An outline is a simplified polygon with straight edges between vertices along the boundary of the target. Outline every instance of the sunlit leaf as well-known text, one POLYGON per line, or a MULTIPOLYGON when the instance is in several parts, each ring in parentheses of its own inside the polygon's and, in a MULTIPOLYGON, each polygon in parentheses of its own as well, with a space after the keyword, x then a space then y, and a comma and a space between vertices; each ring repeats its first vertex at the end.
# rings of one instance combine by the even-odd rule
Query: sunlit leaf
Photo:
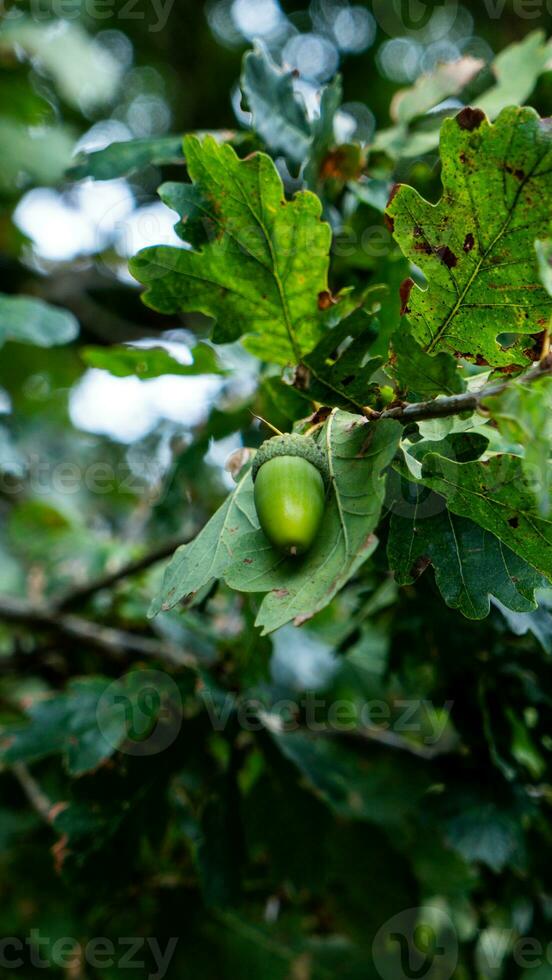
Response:
POLYGON ((213 340, 220 343, 233 341, 245 335, 245 347, 263 359, 281 363, 299 360, 302 353, 312 349, 321 334, 323 318, 318 296, 326 295, 330 228, 320 220, 321 204, 311 192, 299 192, 291 202, 285 202, 281 180, 272 161, 264 154, 255 154, 241 162, 230 145, 219 145, 209 136, 201 143, 196 137, 187 137, 184 144, 188 169, 204 204, 207 231, 213 229, 214 233, 200 251, 163 246, 143 250, 131 263, 131 271, 137 279, 148 287, 145 303, 162 312, 199 311, 216 319, 213 340))
POLYGON ((204 374, 225 374, 219 363, 216 353, 209 345, 200 343, 191 350, 192 363, 184 364, 177 360, 165 349, 161 347, 122 346, 118 347, 86 347, 80 352, 87 366, 107 371, 117 377, 136 376, 143 380, 169 375, 189 376, 204 374))
POLYGON ((481 70, 485 64, 483 60, 468 55, 451 62, 441 63, 431 72, 420 76, 411 88, 399 91, 395 96, 391 105, 391 117, 398 123, 408 123, 417 116, 423 114, 447 98, 460 93, 463 89, 481 70))

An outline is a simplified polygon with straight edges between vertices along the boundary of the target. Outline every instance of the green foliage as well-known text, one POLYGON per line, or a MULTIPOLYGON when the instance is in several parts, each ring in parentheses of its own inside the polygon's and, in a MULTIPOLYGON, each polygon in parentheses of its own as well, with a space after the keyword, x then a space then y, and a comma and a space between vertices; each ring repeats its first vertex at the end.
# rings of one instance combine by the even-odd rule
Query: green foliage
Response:
POLYGON ((48 347, 58 344, 66 344, 75 338, 79 331, 78 321, 69 311, 53 307, 38 299, 0 295, 0 345, 8 341, 31 344, 41 347, 48 347))
POLYGON ((445 351, 472 360, 479 358, 492 365, 526 364, 532 337, 540 333, 550 317, 550 299, 539 284, 534 249, 534 240, 547 234, 550 226, 550 183, 547 176, 552 160, 550 132, 531 109, 505 109, 493 127, 478 110, 465 109, 455 120, 446 120, 442 130, 443 196, 437 207, 423 200, 413 188, 401 187, 386 212, 393 222, 395 237, 407 255, 420 266, 428 281, 427 290, 415 286, 410 294, 407 311, 416 339, 429 354, 445 351), (507 334, 514 335, 514 342, 502 346, 497 338, 507 334))
POLYGON ((322 330, 318 296, 327 291, 329 228, 320 220, 321 206, 316 197, 308 192, 298 193, 292 202, 285 203, 281 180, 272 161, 260 153, 241 162, 230 146, 217 144, 210 136, 202 141, 189 136, 184 145, 189 173, 194 181, 193 201, 203 220, 203 230, 210 240, 200 251, 161 246, 144 250, 131 263, 132 275, 148 286, 146 300, 150 306, 165 313, 189 310, 205 313, 217 320, 213 340, 218 343, 234 341, 245 334, 245 345, 249 351, 278 363, 288 363, 313 347, 322 330))
POLYGON ((430 565, 434 568, 436 582, 444 599, 450 607, 460 609, 468 619, 481 619, 489 615, 490 596, 494 596, 507 608, 524 613, 536 608, 535 590, 545 585, 545 580, 526 562, 508 548, 496 537, 472 521, 456 516, 448 510, 444 500, 436 495, 429 498, 422 488, 404 482, 402 500, 410 502, 412 514, 404 517, 399 514, 393 514, 388 545, 388 559, 400 585, 412 584, 430 565))
POLYGON ((295 91, 293 73, 279 68, 262 45, 257 45, 255 49, 244 56, 241 80, 241 89, 252 116, 252 128, 262 137, 269 150, 276 155, 281 151, 292 165, 303 165, 307 183, 314 188, 318 181, 320 169, 325 155, 334 144, 334 119, 342 100, 342 88, 339 76, 320 92, 320 115, 310 120, 303 98, 295 91))
POLYGON ((268 633, 291 621, 300 625, 324 608, 374 551, 377 541, 373 533, 379 519, 385 490, 385 478, 381 475, 395 454, 399 436, 399 426, 391 420, 375 427, 345 413, 331 414, 321 440, 327 452, 332 488, 321 528, 315 544, 299 564, 290 559, 284 561, 270 546, 261 532, 252 532, 237 540, 233 548, 233 560, 225 576, 228 585, 241 591, 267 593, 259 609, 256 624, 268 633))
POLYGON ((531 386, 515 383, 508 387, 502 394, 486 398, 485 405, 506 439, 519 445, 522 450, 522 467, 529 485, 535 488, 540 513, 545 517, 549 514, 552 496, 552 468, 551 463, 552 441, 552 378, 544 377, 531 386))
POLYGON ((471 519, 493 534, 509 548, 550 579, 552 575, 552 551, 548 549, 552 539, 552 523, 537 515, 532 490, 527 484, 520 458, 512 455, 498 455, 482 462, 458 463, 435 454, 425 456, 422 474, 422 483, 446 497, 448 507, 454 514, 471 519))
POLYGON ((98 180, 107 180, 130 175, 150 165, 165 165, 184 162, 181 136, 160 137, 160 138, 123 141, 110 144, 102 149, 79 155, 68 171, 68 177, 73 180, 79 180, 88 177, 98 180))
POLYGON ((65 20, 41 22, 25 16, 5 20, 0 31, 0 49, 15 48, 24 51, 29 58, 36 59, 46 73, 51 76, 62 97, 74 106, 88 111, 108 102, 112 99, 120 79, 120 68, 115 58, 83 29, 80 24, 65 20))
POLYGON ((397 125, 377 133, 374 142, 375 147, 395 159, 409 159, 432 152, 438 145, 440 125, 444 117, 456 114, 454 109, 446 107, 427 116, 428 111, 440 106, 444 99, 460 95, 464 104, 479 107, 493 122, 507 106, 523 105, 528 101, 541 75, 548 70, 552 48, 543 31, 537 30, 529 33, 522 41, 511 44, 498 54, 486 72, 484 59, 466 56, 450 63, 440 64, 432 71, 419 77, 413 87, 397 92, 391 104, 391 116, 397 125))
POLYGON ((393 373, 400 390, 407 395, 409 401, 431 399, 441 395, 451 395, 459 393, 466 387, 458 368, 458 363, 450 354, 442 353, 432 356, 427 354, 409 334, 398 336, 395 342, 393 373))
POLYGON ((83 349, 82 356, 85 363, 91 367, 108 371, 117 377, 126 377, 135 375, 142 379, 154 378, 169 374, 180 376, 219 374, 224 374, 215 352, 208 344, 200 343, 191 350, 192 364, 182 364, 173 357, 163 348, 120 347, 102 348, 87 347, 83 349))

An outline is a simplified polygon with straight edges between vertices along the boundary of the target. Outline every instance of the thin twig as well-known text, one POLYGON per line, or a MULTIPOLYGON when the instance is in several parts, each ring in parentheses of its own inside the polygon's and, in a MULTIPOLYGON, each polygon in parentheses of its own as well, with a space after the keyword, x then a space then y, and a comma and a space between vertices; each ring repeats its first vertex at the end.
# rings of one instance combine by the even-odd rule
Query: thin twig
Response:
POLYGON ((168 541, 139 558, 126 563, 113 572, 108 572, 89 582, 71 588, 54 601, 55 609, 60 612, 76 605, 82 604, 98 592, 112 587, 123 580, 147 570, 155 564, 172 555, 177 548, 190 542, 195 535, 193 534, 168 541))
POLYGON ((43 791, 24 763, 20 762, 13 764, 11 768, 13 774, 19 783, 31 805, 45 823, 51 824, 51 816, 53 805, 51 801, 43 791))
POLYGON ((176 665, 196 668, 197 661, 193 654, 181 650, 178 646, 93 622, 72 614, 64 614, 46 605, 37 605, 22 599, 0 596, 0 620, 53 631, 58 634, 105 652, 117 659, 129 655, 165 660, 176 665))
POLYGON ((430 761, 441 755, 447 754, 455 750, 456 744, 449 739, 444 747, 437 742, 433 745, 421 745, 402 736, 392 731, 374 727, 363 727, 341 732, 326 731, 321 734, 330 735, 335 734, 363 741, 372 741, 381 745, 411 754, 426 761, 430 761))
MULTIPOLYGON (((406 404, 385 410, 378 415, 378 419, 396 419, 404 423, 443 418, 476 411, 482 407, 485 399, 502 393, 510 388, 512 380, 488 385, 475 392, 468 392, 452 396, 424 402, 406 404)), ((548 354, 532 369, 524 375, 514 379, 516 382, 525 384, 534 382, 545 376, 552 374, 552 354, 548 354)))

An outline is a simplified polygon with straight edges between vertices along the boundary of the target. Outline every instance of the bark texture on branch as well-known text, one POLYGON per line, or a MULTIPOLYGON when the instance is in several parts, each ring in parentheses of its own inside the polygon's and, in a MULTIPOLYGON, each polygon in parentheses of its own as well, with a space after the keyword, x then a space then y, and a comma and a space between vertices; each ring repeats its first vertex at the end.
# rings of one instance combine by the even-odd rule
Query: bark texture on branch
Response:
MULTIPOLYGON (((512 385, 512 380, 486 385, 476 392, 469 392, 424 402, 406 404, 388 409, 378 414, 377 419, 388 419, 393 418, 405 423, 450 417, 468 412, 474 412, 481 408, 486 398, 500 394, 508 389, 512 385)), ((523 384, 532 383, 544 377, 552 374, 552 354, 548 354, 539 364, 525 374, 516 378, 515 381, 523 384)), ((377 416, 369 416, 375 420, 377 416)))

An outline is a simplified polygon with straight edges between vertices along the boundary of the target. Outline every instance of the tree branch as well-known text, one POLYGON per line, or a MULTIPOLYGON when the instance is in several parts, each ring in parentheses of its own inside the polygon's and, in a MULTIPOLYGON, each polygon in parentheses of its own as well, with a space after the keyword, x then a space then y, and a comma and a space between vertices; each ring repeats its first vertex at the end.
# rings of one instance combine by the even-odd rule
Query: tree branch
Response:
MULTIPOLYGON (((370 418, 376 420, 393 418, 405 423, 443 418, 476 411, 481 408, 485 399, 491 396, 500 394, 508 389, 513 382, 509 380, 504 382, 488 385, 475 392, 468 392, 452 396, 419 403, 404 404, 370 416, 370 418)), ((514 380, 524 384, 535 382, 541 378, 552 374, 552 354, 548 354, 537 366, 514 380)))
POLYGON ((12 772, 33 808, 45 823, 51 824, 51 816, 53 805, 51 801, 45 794, 24 763, 19 762, 14 764, 11 768, 12 772))
POLYGON ((51 631, 99 650, 119 659, 127 655, 161 659, 176 665, 197 668, 197 661, 194 655, 174 645, 93 622, 75 615, 59 613, 57 609, 44 605, 37 605, 18 598, 0 596, 0 620, 51 631))
POLYGON ((98 592, 112 587, 126 578, 139 574, 165 558, 170 557, 177 548, 190 542, 195 537, 195 533, 184 538, 177 538, 166 542, 139 558, 122 565, 119 569, 112 572, 108 572, 89 582, 70 589, 54 601, 55 609, 59 612, 83 603, 98 592))

